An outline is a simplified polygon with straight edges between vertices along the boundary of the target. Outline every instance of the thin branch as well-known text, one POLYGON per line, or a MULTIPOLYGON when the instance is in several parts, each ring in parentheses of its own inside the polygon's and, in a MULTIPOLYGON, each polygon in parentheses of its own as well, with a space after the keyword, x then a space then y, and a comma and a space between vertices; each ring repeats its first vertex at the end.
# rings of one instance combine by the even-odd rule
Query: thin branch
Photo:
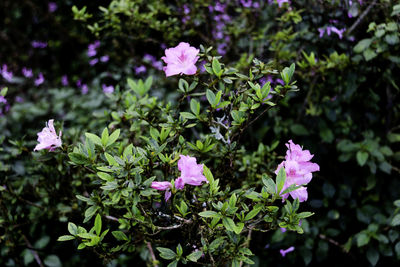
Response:
MULTIPOLYGON (((40 267, 44 267, 44 266, 38 254, 35 250, 29 249, 30 253, 31 252, 35 259, 37 263, 40 267)), ((29 241, 25 235, 22 235, 24 239, 26 244, 28 247, 32 247, 31 243, 29 241)))
POLYGON ((154 252, 152 248, 152 246, 150 242, 147 242, 147 247, 150 253, 152 260, 153 265, 154 267, 158 267, 157 262, 158 262, 155 256, 154 252))
POLYGON ((115 217, 107 215, 107 216, 104 217, 107 219, 113 221, 119 222, 119 219, 115 217))
POLYGON ((357 27, 370 11, 372 7, 376 4, 377 0, 374 0, 359 17, 353 24, 346 33, 346 35, 350 35, 351 32, 357 27))
MULTIPOLYGON (((245 242, 243 245, 244 247, 248 248, 250 244, 252 231, 252 228, 249 228, 248 234, 245 242)), ((241 267, 243 265, 243 261, 240 261, 240 262, 239 266, 241 267)))

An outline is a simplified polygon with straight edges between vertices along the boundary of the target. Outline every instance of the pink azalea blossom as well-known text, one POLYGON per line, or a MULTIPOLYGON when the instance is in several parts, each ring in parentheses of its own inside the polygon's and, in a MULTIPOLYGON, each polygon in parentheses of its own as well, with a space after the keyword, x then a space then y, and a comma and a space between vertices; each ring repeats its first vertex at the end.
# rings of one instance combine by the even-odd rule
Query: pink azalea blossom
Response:
POLYGON ((47 122, 45 127, 43 128, 41 132, 37 133, 38 137, 37 141, 39 142, 34 149, 34 151, 43 150, 41 149, 46 149, 50 151, 54 151, 57 147, 61 147, 62 143, 61 138, 62 132, 60 131, 58 137, 53 124, 54 120, 52 119, 47 122))
MULTIPOLYGON (((283 166, 286 172, 286 180, 282 190, 283 191, 293 184, 298 185, 306 185, 311 181, 312 177, 312 172, 319 171, 319 165, 315 163, 310 162, 313 156, 308 150, 303 150, 300 146, 293 143, 291 139, 286 145, 288 149, 286 154, 285 161, 279 164, 278 169, 275 171, 276 175, 283 166)), ((282 195, 283 199, 287 199, 290 193, 293 199, 298 198, 300 202, 306 201, 308 197, 307 188, 303 186, 293 191, 282 195)))
POLYGON ((167 77, 179 74, 194 75, 197 70, 196 63, 199 57, 198 56, 199 50, 191 46, 187 43, 181 42, 178 46, 171 48, 165 50, 165 56, 161 59, 168 65, 163 68, 167 77))
MULTIPOLYGON (((203 174, 203 164, 197 164, 195 157, 186 156, 184 155, 180 155, 180 159, 178 162, 178 168, 181 172, 181 176, 174 181, 174 185, 176 189, 181 190, 184 188, 185 184, 188 184, 196 186, 200 186, 204 182, 208 183, 207 179, 203 174)), ((165 191, 165 202, 171 197, 171 190, 172 186, 171 182, 164 181, 162 182, 152 182, 151 187, 157 190, 161 191, 165 191)))
POLYGON ((280 252, 283 258, 284 257, 285 257, 287 253, 289 253, 295 250, 296 249, 292 246, 290 247, 289 248, 285 250, 281 249, 280 252))
POLYGON ((182 180, 183 185, 186 184, 197 186, 201 185, 203 181, 204 182, 208 183, 207 179, 206 178, 203 174, 203 164, 197 164, 196 162, 196 158, 190 156, 180 155, 180 159, 178 162, 178 168, 181 172, 181 176, 178 178, 176 183, 178 183, 178 180, 181 179, 180 184, 182 180))

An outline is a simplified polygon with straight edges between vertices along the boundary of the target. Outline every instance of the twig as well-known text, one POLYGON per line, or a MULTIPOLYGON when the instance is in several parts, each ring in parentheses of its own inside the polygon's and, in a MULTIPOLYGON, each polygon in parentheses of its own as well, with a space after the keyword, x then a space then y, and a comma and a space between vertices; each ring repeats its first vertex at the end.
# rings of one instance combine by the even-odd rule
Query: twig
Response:
MULTIPOLYGON (((29 249, 30 253, 31 252, 35 259, 37 263, 40 267, 44 267, 44 266, 38 254, 35 250, 29 249)), ((27 239, 25 235, 22 235, 24 239, 26 244, 28 247, 32 247, 32 246, 28 239, 27 239)))
MULTIPOLYGON (((250 244, 252 231, 254 229, 250 228, 249 229, 248 234, 245 242, 244 245, 243 243, 244 247, 248 248, 250 244)), ((239 266, 242 267, 243 263, 243 261, 240 261, 240 262, 239 266)))
POLYGON ((106 219, 114 221, 119 222, 119 219, 115 217, 107 215, 105 217, 106 219))
POLYGON ((153 265, 154 267, 158 267, 157 262, 158 262, 155 256, 154 252, 152 248, 152 246, 150 242, 147 242, 147 248, 148 248, 152 259, 153 265))
POLYGON ((376 4, 377 0, 374 0, 366 9, 353 24, 346 33, 346 35, 350 35, 350 34, 361 22, 364 18, 370 11, 372 7, 376 4))
POLYGON ((156 226, 155 224, 155 227, 159 230, 168 230, 177 229, 183 226, 183 222, 182 224, 175 225, 164 227, 160 226, 156 226))

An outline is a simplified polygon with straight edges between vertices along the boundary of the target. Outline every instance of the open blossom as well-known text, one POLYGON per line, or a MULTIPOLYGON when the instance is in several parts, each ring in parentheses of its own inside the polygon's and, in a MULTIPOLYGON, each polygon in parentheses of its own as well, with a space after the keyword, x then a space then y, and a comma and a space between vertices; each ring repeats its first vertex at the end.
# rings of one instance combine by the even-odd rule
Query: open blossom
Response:
POLYGON ((171 48, 165 50, 165 56, 161 59, 168 65, 163 68, 167 77, 175 75, 180 74, 192 75, 196 73, 197 69, 195 64, 200 57, 197 56, 200 50, 190 46, 188 43, 180 42, 178 46, 171 48))
POLYGON ((296 249, 292 246, 287 249, 286 250, 280 249, 280 254, 281 252, 282 257, 285 257, 287 253, 294 251, 296 249))
POLYGON ((197 164, 196 159, 195 157, 180 155, 180 159, 178 162, 178 168, 181 172, 181 176, 177 179, 176 184, 178 184, 183 183, 182 188, 184 184, 188 184, 192 185, 197 186, 201 185, 203 181, 204 182, 208 183, 207 179, 206 178, 203 174, 203 164, 197 164))
MULTIPOLYGON (((174 183, 176 189, 181 190, 184 188, 185 184, 189 184, 195 186, 200 186, 204 182, 208 183, 207 179, 203 174, 203 164, 197 164, 195 157, 180 155, 180 159, 178 162, 178 168, 181 172, 181 176, 176 179, 174 183)), ((157 190, 165 191, 165 201, 168 201, 171 195, 172 182, 164 181, 162 182, 152 182, 151 187, 157 190)))
POLYGON ((58 136, 56 132, 53 124, 54 120, 52 119, 47 122, 45 127, 43 128, 41 132, 37 133, 38 137, 37 141, 39 142, 34 149, 34 151, 45 149, 49 150, 50 151, 54 151, 57 147, 61 147, 62 143, 61 138, 62 132, 60 131, 58 136))
MULTIPOLYGON (((282 190, 283 191, 293 184, 298 185, 303 185, 307 184, 311 181, 312 177, 312 172, 319 171, 319 165, 315 163, 310 162, 313 156, 308 150, 303 150, 300 146, 293 143, 291 139, 286 145, 288 149, 285 157, 285 161, 279 164, 278 169, 275 171, 276 175, 283 166, 286 172, 286 180, 282 190)), ((307 188, 303 186, 293 191, 282 195, 283 199, 288 198, 289 194, 295 199, 298 198, 300 202, 306 201, 308 197, 307 188)))

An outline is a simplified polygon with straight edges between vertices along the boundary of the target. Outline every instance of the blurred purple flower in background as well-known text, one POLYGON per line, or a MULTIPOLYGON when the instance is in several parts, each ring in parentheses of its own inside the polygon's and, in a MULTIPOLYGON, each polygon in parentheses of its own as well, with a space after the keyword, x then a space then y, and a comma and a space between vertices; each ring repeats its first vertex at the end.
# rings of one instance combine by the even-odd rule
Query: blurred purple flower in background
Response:
POLYGON ((61 82, 63 86, 68 86, 69 85, 68 76, 67 75, 63 75, 61 79, 61 82))
POLYGON ((81 92, 83 95, 87 94, 89 89, 87 85, 85 84, 84 83, 81 87, 81 92))
POLYGON ((98 61, 98 58, 95 58, 91 60, 90 59, 89 64, 92 66, 98 63, 99 59, 98 61))
POLYGON ((109 56, 107 55, 103 55, 105 56, 100 57, 100 61, 103 62, 108 62, 109 60, 109 56))
POLYGON ((25 67, 22 68, 22 75, 23 73, 24 77, 29 78, 33 77, 33 74, 32 69, 29 69, 25 67))
POLYGON ((104 84, 102 84, 102 88, 104 93, 106 94, 110 94, 114 92, 114 87, 111 85, 108 86, 104 84))
POLYGON ((43 84, 44 80, 45 80, 43 74, 40 72, 37 78, 35 79, 34 83, 37 87, 38 86, 42 84, 43 84))
POLYGON ((96 55, 97 53, 97 47, 98 49, 100 45, 100 41, 98 40, 95 41, 95 42, 88 45, 88 49, 87 53, 88 57, 92 57, 96 55))
POLYGON ((134 67, 135 74, 137 75, 143 73, 145 73, 147 69, 146 68, 144 65, 140 65, 142 66, 134 67))
POLYGON ((34 40, 31 42, 31 46, 34 48, 46 48, 48 44, 46 43, 48 42, 36 41, 38 40, 34 40))
POLYGON ((0 70, 2 76, 6 81, 11 82, 13 77, 13 73, 10 71, 8 71, 8 66, 5 64, 3 64, 2 68, 0 70))
POLYGON ((281 249, 280 252, 283 258, 284 257, 285 257, 287 253, 289 253, 295 250, 296 249, 292 246, 290 247, 289 248, 285 250, 281 249))
POLYGON ((7 101, 4 96, 0 95, 0 103, 8 104, 7 103, 7 101))
POLYGON ((56 3, 54 2, 49 2, 48 5, 48 10, 51 14, 52 13, 56 11, 58 7, 56 3))

